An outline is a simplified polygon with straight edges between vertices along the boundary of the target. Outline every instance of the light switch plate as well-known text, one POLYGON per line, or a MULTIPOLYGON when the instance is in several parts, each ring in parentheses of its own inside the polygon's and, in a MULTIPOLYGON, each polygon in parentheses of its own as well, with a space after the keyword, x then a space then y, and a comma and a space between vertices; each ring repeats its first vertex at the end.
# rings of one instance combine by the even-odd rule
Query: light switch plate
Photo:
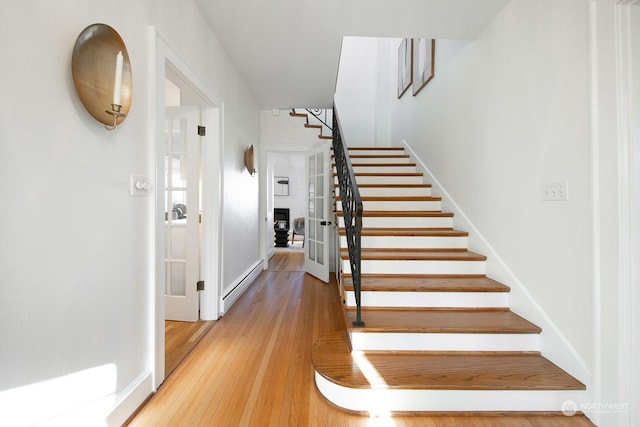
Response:
POLYGON ((151 187, 148 178, 140 175, 134 175, 132 174, 130 178, 130 196, 146 196, 149 194, 151 187))

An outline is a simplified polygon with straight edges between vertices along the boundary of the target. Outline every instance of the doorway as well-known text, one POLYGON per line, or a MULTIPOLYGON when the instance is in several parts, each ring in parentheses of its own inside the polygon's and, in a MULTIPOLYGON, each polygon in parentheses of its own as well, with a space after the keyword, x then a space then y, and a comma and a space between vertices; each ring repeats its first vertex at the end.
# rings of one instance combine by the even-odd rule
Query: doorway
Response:
POLYGON ((172 368, 198 343, 219 316, 221 235, 222 131, 223 103, 217 100, 210 89, 154 30, 151 35, 155 50, 155 86, 154 145, 155 185, 154 255, 153 266, 155 279, 153 294, 156 309, 152 312, 154 329, 153 343, 154 389, 158 388, 172 368), (188 299, 189 291, 196 297, 188 302, 190 314, 189 322, 166 323, 167 315, 174 317, 172 304, 188 299), (197 154, 190 159, 184 148, 185 143, 191 145, 197 154), (188 263, 192 263, 191 272, 187 273, 188 263), (172 354, 165 354, 166 347, 172 354))
MULTIPOLYGON (((323 262, 327 271, 327 280, 330 271, 335 271, 337 244, 335 223, 333 219, 329 219, 333 212, 331 208, 333 201, 330 196, 334 183, 328 184, 318 177, 325 174, 313 174, 313 186, 309 181, 309 153, 323 152, 324 166, 329 170, 330 161, 329 146, 325 144, 311 144, 299 146, 277 145, 262 147, 262 157, 266 166, 261 172, 262 192, 262 205, 265 210, 264 218, 265 222, 262 247, 264 264, 262 269, 266 270, 270 268, 270 259, 278 254, 278 260, 288 253, 302 253, 304 260, 309 257, 309 191, 322 187, 322 197, 327 197, 320 205, 313 203, 313 224, 317 225, 312 235, 314 251, 310 253, 315 261, 318 257, 315 250, 325 244, 329 254, 323 253, 323 262), (276 208, 289 209, 289 227, 297 217, 304 217, 305 235, 301 237, 298 234, 292 243, 293 234, 289 233, 288 247, 274 246, 274 224, 276 220, 273 213, 276 208), (287 187, 286 191, 277 191, 276 184, 286 177, 287 187), (327 233, 322 240, 318 238, 317 229, 327 233), (326 211, 325 215, 317 215, 315 210, 326 211), (327 221, 325 225, 320 225, 323 219, 327 221), (317 187, 315 182, 324 183, 317 187), (318 240, 322 241, 323 245, 318 245, 318 240)), ((313 164, 317 165, 317 157, 313 164)))

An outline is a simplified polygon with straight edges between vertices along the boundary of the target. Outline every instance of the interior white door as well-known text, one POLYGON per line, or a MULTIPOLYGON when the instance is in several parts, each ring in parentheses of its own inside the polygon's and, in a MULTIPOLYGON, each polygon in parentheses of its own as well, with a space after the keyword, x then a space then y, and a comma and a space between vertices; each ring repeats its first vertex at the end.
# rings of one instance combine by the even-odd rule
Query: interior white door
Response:
POLYGON ((166 250, 165 257, 165 316, 166 320, 197 321, 199 317, 199 298, 197 286, 200 276, 200 241, 199 237, 200 199, 199 189, 200 185, 200 136, 196 133, 201 111, 196 107, 166 107, 166 121, 164 192, 166 250))
POLYGON ((329 230, 331 229, 330 202, 331 189, 330 184, 330 154, 328 145, 307 151, 306 168, 306 208, 305 231, 305 271, 325 282, 329 283, 329 271, 330 267, 329 252, 329 230))

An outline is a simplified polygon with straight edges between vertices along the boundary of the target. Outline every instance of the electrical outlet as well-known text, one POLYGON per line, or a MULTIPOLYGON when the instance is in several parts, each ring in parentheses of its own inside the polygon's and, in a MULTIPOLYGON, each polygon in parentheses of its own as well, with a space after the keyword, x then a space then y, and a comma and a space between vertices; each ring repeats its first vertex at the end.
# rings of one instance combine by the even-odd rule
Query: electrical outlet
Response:
POLYGON ((568 186, 567 182, 557 182, 555 183, 549 183, 543 184, 542 189, 542 201, 568 201, 568 186))

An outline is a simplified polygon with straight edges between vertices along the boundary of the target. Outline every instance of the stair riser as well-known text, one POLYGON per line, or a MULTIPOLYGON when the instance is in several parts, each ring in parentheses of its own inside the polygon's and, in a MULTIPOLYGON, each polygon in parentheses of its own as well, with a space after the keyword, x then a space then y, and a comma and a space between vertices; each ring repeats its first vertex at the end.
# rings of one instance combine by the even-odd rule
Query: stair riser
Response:
MULTIPOLYGON (((373 211, 381 210, 386 211, 441 211, 442 207, 441 201, 363 201, 363 209, 373 211)), ((338 211, 342 211, 342 203, 337 200, 336 205, 338 211)))
POLYGON ((351 163, 354 164, 404 164, 412 162, 410 158, 404 157, 400 158, 390 157, 358 157, 350 156, 351 163))
MULTIPOLYGON (((442 228, 449 229, 453 228, 453 217, 363 217, 363 227, 366 228, 442 228)), ((344 217, 338 217, 339 227, 344 227, 344 217)))
MULTIPOLYGON (((415 249, 467 249, 468 239, 466 236, 445 237, 437 236, 385 236, 362 236, 361 244, 362 248, 380 248, 415 249)), ((345 236, 340 236, 340 244, 341 248, 347 248, 347 241, 345 236)))
POLYGON ((404 165, 382 166, 371 165, 361 166, 357 165, 353 167, 355 174, 364 173, 370 174, 373 173, 385 174, 398 173, 416 173, 416 167, 412 165, 404 165))
MULTIPOLYGON (((448 308, 507 308, 509 305, 509 294, 505 292, 398 292, 372 291, 363 291, 361 294, 361 302, 363 307, 403 307, 448 308)), ((345 291, 345 303, 347 307, 356 307, 355 293, 352 291, 345 291)))
POLYGON ((471 412, 487 412, 517 411, 532 412, 536 411, 551 412, 561 412, 563 404, 568 401, 576 402, 579 408, 586 398, 585 392, 568 390, 407 390, 387 388, 384 383, 376 384, 372 389, 354 389, 335 384, 316 372, 315 379, 319 392, 328 400, 339 407, 358 412, 367 412, 374 416, 389 417, 391 412, 452 412, 456 411, 471 412))
MULTIPOLYGON (((362 274, 467 274, 472 275, 481 274, 485 274, 485 261, 453 261, 411 260, 361 260, 361 266, 362 274)), ((342 271, 346 274, 351 274, 350 266, 348 260, 342 260, 342 271)))
MULTIPOLYGON (((419 175, 411 176, 394 175, 386 176, 378 176, 374 175, 368 176, 356 176, 356 182, 359 184, 376 184, 380 185, 389 184, 424 184, 423 180, 423 176, 419 175)), ((334 183, 338 185, 338 179, 339 178, 335 177, 334 183)))
POLYGON ((380 156, 397 155, 401 155, 408 154, 401 150, 388 150, 382 149, 372 150, 368 150, 348 149, 349 156, 365 155, 370 156, 380 156))
MULTIPOLYGON (((350 337, 352 349, 362 351, 519 351, 540 351, 539 334, 506 334, 454 333, 433 333, 355 332, 351 332, 350 337)), ((363 315, 363 320, 366 326, 366 319, 363 315)))
MULTIPOLYGON (((427 187, 418 187, 414 188, 410 187, 399 188, 389 187, 359 187, 359 192, 362 197, 388 197, 392 196, 403 197, 429 197, 432 195, 431 188, 427 187)), ((336 191, 336 195, 339 196, 339 191, 336 191)))

